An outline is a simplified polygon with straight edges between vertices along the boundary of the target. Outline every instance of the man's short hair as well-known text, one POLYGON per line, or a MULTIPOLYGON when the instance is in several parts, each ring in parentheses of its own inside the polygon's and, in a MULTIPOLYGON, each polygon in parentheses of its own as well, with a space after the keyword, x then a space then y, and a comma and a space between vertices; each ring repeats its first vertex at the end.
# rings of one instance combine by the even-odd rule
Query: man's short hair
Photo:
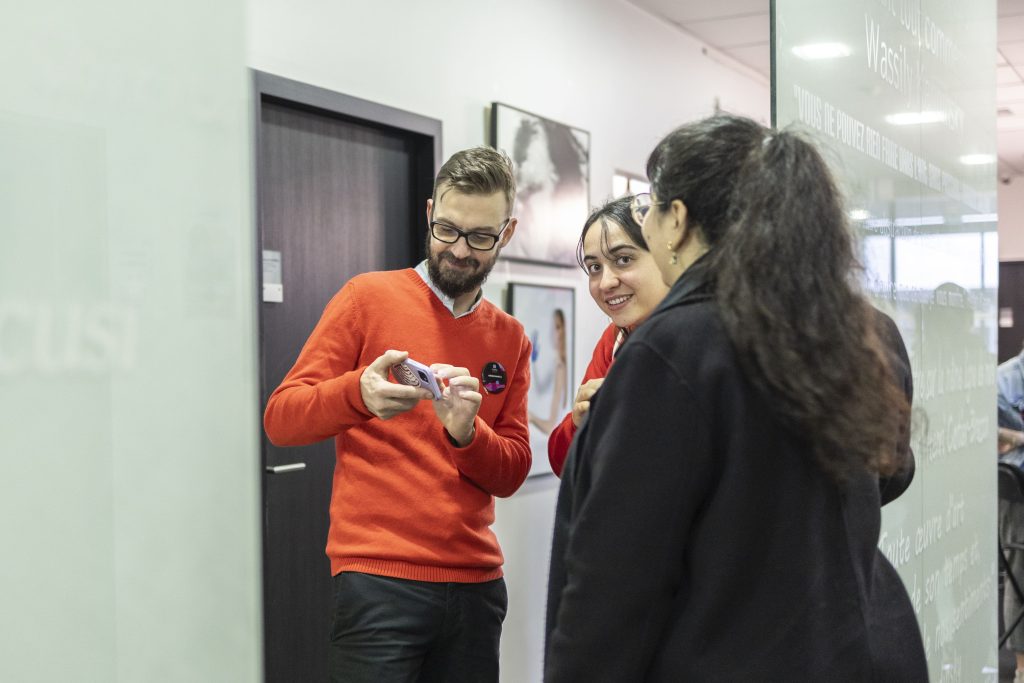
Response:
POLYGON ((435 204, 438 198, 438 188, 446 184, 448 189, 454 189, 465 194, 492 194, 499 191, 503 193, 507 201, 509 213, 511 214, 516 194, 515 179, 511 160, 505 153, 486 146, 480 146, 459 151, 452 155, 443 165, 436 176, 433 194, 435 204))

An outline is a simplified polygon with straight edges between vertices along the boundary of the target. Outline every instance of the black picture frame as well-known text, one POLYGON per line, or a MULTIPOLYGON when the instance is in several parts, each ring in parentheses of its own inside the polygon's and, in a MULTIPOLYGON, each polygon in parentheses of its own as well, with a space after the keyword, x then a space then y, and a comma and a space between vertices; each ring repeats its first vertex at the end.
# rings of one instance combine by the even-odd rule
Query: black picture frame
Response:
POLYGON ((529 282, 508 282, 506 296, 506 310, 523 324, 525 333, 532 343, 531 362, 531 384, 528 397, 530 439, 533 461, 530 476, 552 473, 548 457, 547 444, 550 433, 572 409, 575 372, 574 356, 576 323, 575 310, 576 288, 529 282), (561 333, 557 330, 560 316, 561 333))
POLYGON ((490 145, 509 154, 516 166, 517 198, 513 215, 519 220, 514 239, 502 250, 501 257, 510 260, 566 267, 576 267, 576 249, 581 229, 590 210, 590 135, 587 131, 499 102, 492 102, 490 116, 490 145))

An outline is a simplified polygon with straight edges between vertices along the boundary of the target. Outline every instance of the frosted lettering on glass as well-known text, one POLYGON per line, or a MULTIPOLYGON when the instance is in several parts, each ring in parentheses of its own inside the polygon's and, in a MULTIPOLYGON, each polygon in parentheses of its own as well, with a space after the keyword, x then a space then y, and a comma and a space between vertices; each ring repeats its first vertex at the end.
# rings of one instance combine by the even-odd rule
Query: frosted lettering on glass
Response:
POLYGON ((984 680, 996 671, 995 461, 994 380, 997 308, 994 82, 995 3, 923 2, 919 0, 776 0, 773 94, 777 125, 797 124, 825 147, 848 200, 849 216, 858 236, 864 286, 878 307, 893 316, 906 340, 916 386, 911 437, 919 471, 905 495, 885 508, 879 545, 903 578, 921 623, 932 681, 984 680), (826 43, 829 50, 808 48, 826 43))

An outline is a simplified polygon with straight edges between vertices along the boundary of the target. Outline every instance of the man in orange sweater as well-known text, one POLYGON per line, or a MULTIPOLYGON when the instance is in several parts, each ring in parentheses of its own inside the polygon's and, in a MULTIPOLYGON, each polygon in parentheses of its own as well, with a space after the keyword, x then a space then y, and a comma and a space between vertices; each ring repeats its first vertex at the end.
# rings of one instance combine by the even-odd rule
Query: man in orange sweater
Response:
POLYGON ((501 569, 503 557, 493 531, 494 496, 510 496, 525 481, 531 462, 527 420, 530 345, 517 321, 481 297, 481 285, 515 231, 513 171, 508 157, 484 146, 458 152, 442 166, 427 204, 427 259, 413 269, 362 274, 349 281, 329 303, 293 367, 268 401, 263 425, 275 445, 303 445, 333 436, 336 453, 327 548, 335 583, 331 662, 332 680, 347 683, 401 681, 498 681, 498 642, 508 600, 501 569), (443 394, 438 401, 427 390, 390 381, 390 367, 408 358, 430 365, 443 394))

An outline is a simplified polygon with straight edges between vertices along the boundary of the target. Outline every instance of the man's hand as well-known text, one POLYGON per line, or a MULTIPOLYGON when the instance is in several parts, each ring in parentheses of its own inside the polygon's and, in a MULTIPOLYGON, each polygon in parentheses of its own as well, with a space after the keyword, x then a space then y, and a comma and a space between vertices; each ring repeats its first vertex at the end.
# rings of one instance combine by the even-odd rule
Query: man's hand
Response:
POLYGON ((385 420, 412 409, 423 399, 433 399, 432 394, 427 389, 399 384, 389 381, 388 376, 391 366, 408 358, 409 353, 395 350, 388 350, 366 368, 360 378, 360 389, 363 402, 369 411, 374 415, 385 420))
POLYGON ((460 447, 466 446, 473 440, 475 419, 482 401, 482 395, 479 391, 479 380, 471 376, 468 369, 445 364, 434 364, 430 366, 443 388, 442 398, 432 403, 438 417, 444 427, 460 447))
POLYGON ((581 386, 576 395, 572 413, 572 420, 576 428, 579 428, 585 415, 589 412, 591 398, 601 386, 604 382, 604 378, 596 378, 588 381, 581 386))

